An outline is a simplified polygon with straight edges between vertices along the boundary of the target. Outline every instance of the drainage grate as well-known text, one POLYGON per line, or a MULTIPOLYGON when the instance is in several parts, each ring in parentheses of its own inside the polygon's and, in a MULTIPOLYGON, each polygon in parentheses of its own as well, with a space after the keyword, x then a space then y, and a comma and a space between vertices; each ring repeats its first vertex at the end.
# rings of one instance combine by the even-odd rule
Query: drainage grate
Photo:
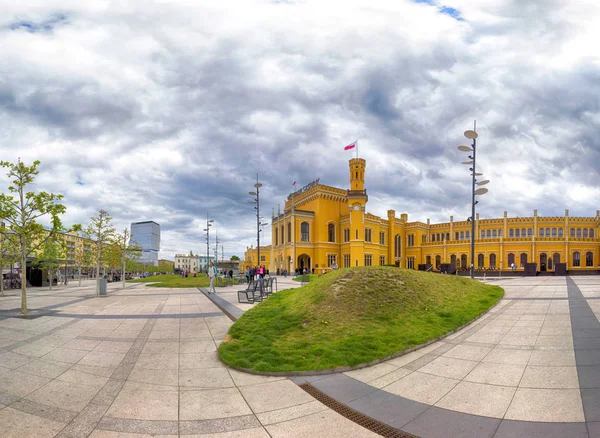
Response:
POLYGON ((357 424, 367 429, 384 437, 393 438, 418 438, 413 435, 403 432, 388 425, 380 421, 367 416, 345 405, 330 397, 313 386, 309 383, 305 383, 298 386, 317 400, 333 410, 357 424))

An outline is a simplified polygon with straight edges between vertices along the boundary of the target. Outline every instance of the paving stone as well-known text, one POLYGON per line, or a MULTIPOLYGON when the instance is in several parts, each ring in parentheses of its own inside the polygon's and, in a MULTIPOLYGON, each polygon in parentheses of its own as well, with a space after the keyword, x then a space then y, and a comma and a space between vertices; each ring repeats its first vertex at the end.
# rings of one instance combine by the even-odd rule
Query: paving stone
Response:
POLYGON ((179 369, 179 386, 183 387, 206 388, 223 388, 234 387, 235 385, 227 369, 223 368, 206 368, 201 370, 195 369, 179 369))
POLYGON ((111 417, 147 420, 178 420, 178 395, 177 391, 149 391, 122 389, 105 416, 111 417))
POLYGON ((4 438, 13 438, 34 437, 38 438, 53 437, 66 425, 60 422, 51 420, 17 410, 9 407, 0 410, 0 435, 4 438))
POLYGON ((503 420, 494 436, 496 438, 514 438, 518 437, 537 438, 588 438, 588 435, 585 423, 547 423, 503 420))
POLYGON ((439 401, 435 404, 438 407, 474 415, 498 418, 503 418, 517 388, 469 382, 462 381, 439 401))
POLYGON ((393 394, 426 404, 433 405, 459 383, 459 380, 451 379, 427 374, 416 371, 403 378, 385 387, 384 390, 393 394))
POLYGON ((188 391, 184 391, 180 393, 180 420, 202 420, 220 418, 234 417, 246 415, 251 415, 252 411, 237 388, 226 388, 225 389, 205 390, 198 391, 194 390, 188 391))
MULTIPOLYGON (((257 413, 281 409, 310 402, 314 400, 311 396, 288 379, 279 381, 256 385, 240 387, 239 389, 246 401, 254 412, 257 413)), ((319 382, 317 380, 313 385, 319 382)), ((354 379, 346 378, 350 380, 354 379)))
POLYGON ((584 413, 579 389, 542 389, 518 388, 505 416, 506 419, 513 420, 541 422, 584 422, 584 413))
POLYGON ((44 418, 64 423, 68 423, 76 417, 77 413, 72 411, 68 411, 60 408, 41 404, 27 399, 21 399, 13 403, 9 406, 14 409, 44 418))
POLYGON ((501 419, 482 417, 456 412, 434 407, 432 407, 423 414, 405 426, 401 430, 421 437, 436 438, 458 437, 465 438, 477 438, 492 437, 495 431, 500 423, 501 419))
POLYGON ((97 429, 109 431, 131 433, 153 435, 151 436, 162 435, 178 435, 178 425, 177 421, 157 421, 104 417, 98 424, 97 429))
POLYGON ((525 388, 579 388, 579 384, 577 372, 577 368, 573 366, 569 367, 554 367, 528 366, 525 370, 519 386, 525 388))

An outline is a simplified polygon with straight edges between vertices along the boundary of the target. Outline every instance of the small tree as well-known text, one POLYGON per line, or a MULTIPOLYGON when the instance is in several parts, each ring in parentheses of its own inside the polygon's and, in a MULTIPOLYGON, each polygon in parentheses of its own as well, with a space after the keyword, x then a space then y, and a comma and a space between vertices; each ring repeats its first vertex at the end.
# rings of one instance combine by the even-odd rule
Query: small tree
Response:
POLYGON ((234 255, 233 254, 230 258, 231 261, 238 261, 241 259, 238 256, 234 255))
POLYGON ((125 273, 130 261, 135 261, 141 256, 141 248, 136 244, 130 245, 131 234, 127 228, 125 228, 122 233, 115 236, 114 243, 122 270, 122 287, 125 288, 125 273))
POLYGON ((65 213, 66 207, 58 202, 63 196, 45 192, 36 193, 31 191, 27 191, 28 186, 32 184, 36 176, 39 172, 37 168, 40 162, 36 160, 31 166, 27 166, 19 160, 16 164, 1 161, 0 166, 7 168, 11 184, 8 188, 9 192, 15 194, 17 198, 0 193, 0 219, 6 222, 18 241, 19 261, 21 272, 21 313, 25 315, 28 313, 26 287, 27 283, 26 274, 26 265, 28 256, 36 253, 62 226, 60 216, 65 213), (51 228, 48 232, 37 220, 45 216, 50 219, 51 228))
POLYGON ((158 261, 158 271, 162 273, 173 273, 173 264, 163 260, 162 261, 158 261))
POLYGON ((60 234, 54 234, 46 240, 36 255, 37 259, 36 265, 41 268, 46 269, 48 274, 48 278, 50 285, 50 290, 52 290, 53 274, 60 268, 62 260, 66 259, 66 248, 64 240, 60 234))
POLYGON ((4 267, 11 265, 18 261, 19 257, 18 244, 18 240, 15 233, 5 227, 3 222, 0 227, 0 296, 4 296, 4 286, 3 275, 4 267))
POLYGON ((115 232, 115 228, 111 225, 112 218, 107 211, 100 209, 97 217, 93 217, 85 232, 93 242, 95 253, 96 275, 96 294, 99 295, 100 275, 100 271, 102 260, 103 251, 110 243, 113 239, 115 232))

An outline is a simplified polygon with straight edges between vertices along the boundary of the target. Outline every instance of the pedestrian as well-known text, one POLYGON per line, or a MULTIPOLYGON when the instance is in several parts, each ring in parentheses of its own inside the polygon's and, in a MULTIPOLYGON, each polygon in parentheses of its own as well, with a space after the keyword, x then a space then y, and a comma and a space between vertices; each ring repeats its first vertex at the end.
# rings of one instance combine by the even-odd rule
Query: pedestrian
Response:
POLYGON ((218 272, 216 267, 215 267, 213 262, 211 262, 210 265, 208 272, 210 281, 209 294, 214 293, 216 293, 215 285, 214 284, 217 273, 218 272))
POLYGON ((246 275, 247 282, 249 285, 250 281, 250 267, 248 267, 250 266, 246 267, 245 275, 246 275))

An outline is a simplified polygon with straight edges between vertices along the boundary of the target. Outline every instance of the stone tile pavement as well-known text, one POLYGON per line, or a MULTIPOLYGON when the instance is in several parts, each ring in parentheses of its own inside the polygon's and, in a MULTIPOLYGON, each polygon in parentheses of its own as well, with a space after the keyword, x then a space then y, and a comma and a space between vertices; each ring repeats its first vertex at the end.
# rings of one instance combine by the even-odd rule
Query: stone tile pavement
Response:
MULTIPOLYGON (((121 290, 119 284, 109 284, 109 297, 95 298, 93 281, 77 288, 77 281, 65 287, 31 289, 28 298, 30 308, 51 310, 55 313, 31 319, 8 317, 6 313, 0 313, 0 437, 143 437, 147 436, 264 437, 294 437, 317 436, 361 437, 374 435, 315 400, 289 379, 248 375, 227 368, 218 359, 216 351, 232 322, 198 289, 161 289, 132 284, 121 290)), ((0 312, 17 309, 21 302, 16 292, 0 299, 0 312)))

